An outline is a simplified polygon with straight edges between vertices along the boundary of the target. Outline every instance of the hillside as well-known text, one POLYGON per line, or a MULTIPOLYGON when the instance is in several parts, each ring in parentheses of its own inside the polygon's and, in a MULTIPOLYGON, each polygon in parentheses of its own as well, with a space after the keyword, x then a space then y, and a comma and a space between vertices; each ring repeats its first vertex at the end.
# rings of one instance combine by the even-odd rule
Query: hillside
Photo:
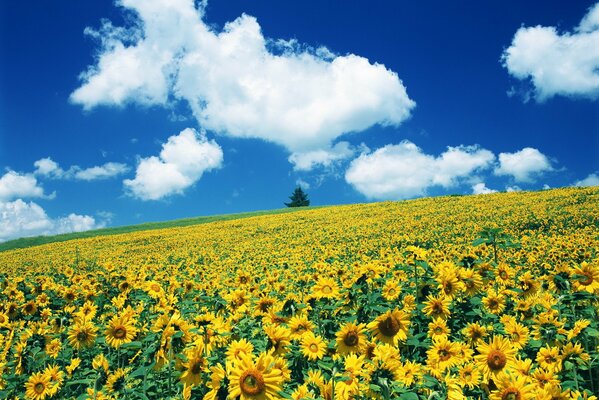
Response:
POLYGON ((0 341, 0 398, 46 393, 57 398, 102 398, 118 396, 135 399, 186 398, 219 399, 242 394, 247 398, 397 398, 405 400, 440 398, 549 398, 559 391, 561 398, 576 399, 595 393, 599 383, 598 323, 599 277, 599 187, 467 196, 452 196, 402 201, 314 208, 209 221, 197 224, 74 239, 0 252, 0 341))

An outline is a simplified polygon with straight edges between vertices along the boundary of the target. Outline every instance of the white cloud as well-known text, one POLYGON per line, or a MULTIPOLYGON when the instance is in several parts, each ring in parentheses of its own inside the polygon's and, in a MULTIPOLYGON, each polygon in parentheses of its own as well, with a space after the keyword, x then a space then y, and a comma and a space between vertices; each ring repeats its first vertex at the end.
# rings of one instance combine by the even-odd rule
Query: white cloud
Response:
POLYGON ((30 174, 22 174, 9 170, 0 179, 0 201, 5 201, 14 199, 20 197, 45 197, 43 188, 39 186, 36 178, 30 174))
POLYGON ((397 126, 407 118, 415 106, 398 75, 384 66, 353 54, 337 56, 325 48, 311 48, 296 41, 272 40, 265 38, 255 18, 244 14, 219 31, 204 22, 203 9, 195 9, 193 0, 120 0, 119 5, 136 12, 139 20, 131 29, 117 28, 108 23, 92 35, 101 40, 102 48, 96 64, 81 75, 82 85, 72 93, 71 100, 87 109, 100 105, 122 106, 128 102, 165 106, 174 99, 186 101, 202 128, 238 138, 257 138, 282 145, 291 153, 303 153, 290 160, 299 159, 302 166, 316 166, 326 155, 314 155, 314 151, 330 152, 336 139, 346 133, 362 131, 376 124, 397 126), (317 161, 302 161, 311 154, 317 161))
POLYGON ((356 148, 346 141, 342 141, 329 148, 325 148, 306 152, 299 152, 293 153, 289 156, 289 160, 294 166, 294 170, 299 171, 306 171, 311 170, 317 166, 329 167, 335 163, 353 157, 356 152, 356 148))
POLYGON ((403 141, 397 145, 387 145, 369 154, 364 154, 352 161, 345 175, 346 181, 365 196, 375 199, 390 199, 407 198, 424 195, 427 189, 433 186, 441 186, 447 188, 457 185, 461 179, 467 178, 477 171, 490 167, 496 157, 490 151, 474 146, 468 146, 450 147, 438 157, 423 153, 421 149, 411 142, 403 141))
POLYGON ((108 162, 103 165, 89 168, 85 169, 77 170, 73 175, 75 179, 90 181, 91 180, 105 179, 119 175, 125 173, 129 171, 129 167, 125 164, 112 162, 108 162))
POLYGON ((0 242, 20 237, 57 234, 62 233, 83 231, 102 227, 102 224, 97 224, 94 218, 86 215, 71 214, 65 217, 54 219, 49 218, 44 209, 34 202, 26 202, 21 199, 17 199, 10 202, 4 202, 0 201, 0 242))
POLYGON ((599 172, 595 172, 590 174, 585 178, 574 183, 574 186, 586 187, 587 186, 599 186, 599 172))
POLYGON ((223 159, 223 151, 215 141, 208 141, 204 134, 198 134, 195 130, 187 128, 178 135, 169 137, 167 143, 163 144, 159 157, 153 156, 141 159, 137 168, 135 178, 123 180, 126 190, 132 195, 143 200, 157 200, 173 194, 180 194, 187 188, 191 186, 200 179, 204 172, 221 167, 223 159))
POLYGON ((546 172, 554 170, 551 163, 547 157, 538 150, 533 148, 528 147, 514 153, 499 153, 499 166, 496 167, 494 173, 497 175, 509 175, 513 176, 516 182, 530 183, 535 181, 536 178, 546 172))
POLYGON ((472 194, 488 194, 495 193, 498 191, 488 188, 484 182, 481 182, 476 184, 472 185, 472 194))
POLYGON ((49 177, 60 178, 65 173, 62 169, 58 164, 49 157, 43 158, 34 162, 35 169, 34 174, 49 177))
POLYGON ((300 178, 299 177, 296 181, 296 185, 300 187, 305 190, 311 189, 310 188, 310 184, 307 182, 300 178))
POLYGON ((71 179, 88 181, 106 179, 125 173, 129 171, 129 167, 125 164, 113 162, 108 162, 102 165, 83 169, 77 165, 71 166, 68 170, 64 170, 54 161, 49 157, 34 161, 34 165, 36 169, 33 174, 55 179, 71 179))
POLYGON ((518 192, 523 190, 519 187, 520 186, 515 185, 511 186, 506 186, 506 192, 518 192))
POLYGON ((560 34, 555 27, 522 27, 517 31, 509 48, 505 50, 502 56, 503 66, 508 69, 509 73, 518 79, 523 80, 530 78, 535 88, 535 94, 538 101, 543 101, 555 95, 576 96, 595 98, 599 97, 599 3, 597 3, 588 12, 574 32, 567 32, 560 34))

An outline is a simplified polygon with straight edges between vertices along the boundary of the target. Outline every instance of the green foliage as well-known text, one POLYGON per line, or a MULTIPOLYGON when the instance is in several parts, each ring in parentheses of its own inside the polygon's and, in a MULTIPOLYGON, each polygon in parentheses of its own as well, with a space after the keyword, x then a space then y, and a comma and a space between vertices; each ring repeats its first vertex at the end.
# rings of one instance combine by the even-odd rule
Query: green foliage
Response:
POLYGON ((291 202, 287 203, 283 203, 288 207, 300 207, 309 206, 310 204, 310 199, 309 201, 308 196, 298 185, 291 196, 289 196, 291 202))

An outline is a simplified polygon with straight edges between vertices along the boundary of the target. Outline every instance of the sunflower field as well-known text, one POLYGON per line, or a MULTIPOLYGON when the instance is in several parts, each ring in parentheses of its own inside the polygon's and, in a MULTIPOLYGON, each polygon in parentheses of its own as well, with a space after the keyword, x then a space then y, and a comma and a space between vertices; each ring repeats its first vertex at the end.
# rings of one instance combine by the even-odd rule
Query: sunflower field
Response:
POLYGON ((0 399, 366 399, 481 399, 506 400, 595 399, 599 389, 599 187, 467 196, 451 196, 404 201, 328 207, 191 226, 73 240, 0 253, 0 399))

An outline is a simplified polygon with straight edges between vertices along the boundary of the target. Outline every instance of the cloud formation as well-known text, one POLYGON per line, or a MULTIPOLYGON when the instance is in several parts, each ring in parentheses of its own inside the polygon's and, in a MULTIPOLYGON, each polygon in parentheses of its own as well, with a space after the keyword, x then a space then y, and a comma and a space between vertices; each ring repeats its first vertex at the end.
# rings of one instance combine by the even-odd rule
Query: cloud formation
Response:
POLYGON ((590 174, 585 178, 574 183, 574 186, 586 187, 587 186, 599 186, 599 172, 595 172, 590 174))
POLYGON ((89 67, 81 76, 81 86, 72 93, 71 100, 87 109, 102 105, 122 106, 128 103, 165 106, 174 100, 186 102, 202 128, 237 138, 257 138, 282 145, 292 154, 301 154, 289 159, 300 169, 319 165, 320 151, 340 150, 334 143, 343 134, 362 131, 376 124, 397 126, 408 117, 415 104, 407 95, 406 89, 396 73, 379 64, 353 54, 335 55, 324 47, 312 48, 294 41, 265 39, 256 18, 244 14, 218 30, 204 22, 204 8, 195 9, 193 0, 120 0, 119 5, 134 12, 138 19, 131 27, 115 27, 107 21, 98 31, 86 30, 101 42, 101 51, 95 65, 89 67))
POLYGON ((455 186, 461 181, 472 176, 476 172, 491 166, 495 158, 492 152, 475 146, 468 146, 448 147, 446 151, 437 156, 426 154, 412 142, 406 140, 396 145, 387 145, 371 153, 363 154, 351 162, 345 176, 346 181, 362 194, 371 199, 402 199, 425 195, 426 190, 434 186, 440 186, 447 188, 455 186))
POLYGON ((169 137, 168 141, 162 145, 162 149, 158 157, 154 156, 143 158, 138 163, 135 179, 127 179, 123 181, 125 187, 129 194, 143 200, 157 200, 173 194, 179 194, 199 180, 204 172, 222 167, 223 157, 223 151, 216 142, 207 140, 204 134, 200 134, 193 129, 187 128, 176 135, 169 137))
POLYGON ((70 179, 90 181, 106 179, 123 174, 129 171, 129 167, 125 164, 113 162, 108 162, 102 165, 88 168, 82 168, 76 165, 71 167, 65 171, 53 160, 49 157, 34 161, 35 170, 34 173, 36 175, 54 179, 70 179))
POLYGON ((473 185, 472 186, 472 194, 488 194, 495 193, 498 191, 493 189, 488 188, 484 182, 480 182, 473 185))
POLYGON ((10 170, 0 177, 0 201, 6 201, 21 197, 45 197, 44 190, 38 183, 36 178, 30 174, 23 174, 10 170))
POLYGON ((540 26, 530 27, 522 27, 516 32, 510 47, 506 49, 502 55, 502 63, 512 76, 521 80, 530 80, 535 90, 535 96, 538 101, 543 101, 556 95, 586 97, 594 99, 599 97, 599 3, 597 3, 588 12, 573 32, 558 33, 557 28, 540 26))
POLYGON ((537 149, 528 147, 513 153, 499 153, 499 164, 494 171, 495 175, 509 175, 513 177, 516 182, 529 183, 533 182, 544 173, 554 170, 549 159, 537 149))
POLYGON ((68 216, 60 218, 52 219, 48 216, 42 207, 33 202, 27 202, 21 199, 17 199, 13 201, 5 202, 0 201, 0 242, 21 237, 56 234, 72 232, 78 232, 103 227, 103 223, 97 223, 93 217, 86 215, 69 214, 68 216))

